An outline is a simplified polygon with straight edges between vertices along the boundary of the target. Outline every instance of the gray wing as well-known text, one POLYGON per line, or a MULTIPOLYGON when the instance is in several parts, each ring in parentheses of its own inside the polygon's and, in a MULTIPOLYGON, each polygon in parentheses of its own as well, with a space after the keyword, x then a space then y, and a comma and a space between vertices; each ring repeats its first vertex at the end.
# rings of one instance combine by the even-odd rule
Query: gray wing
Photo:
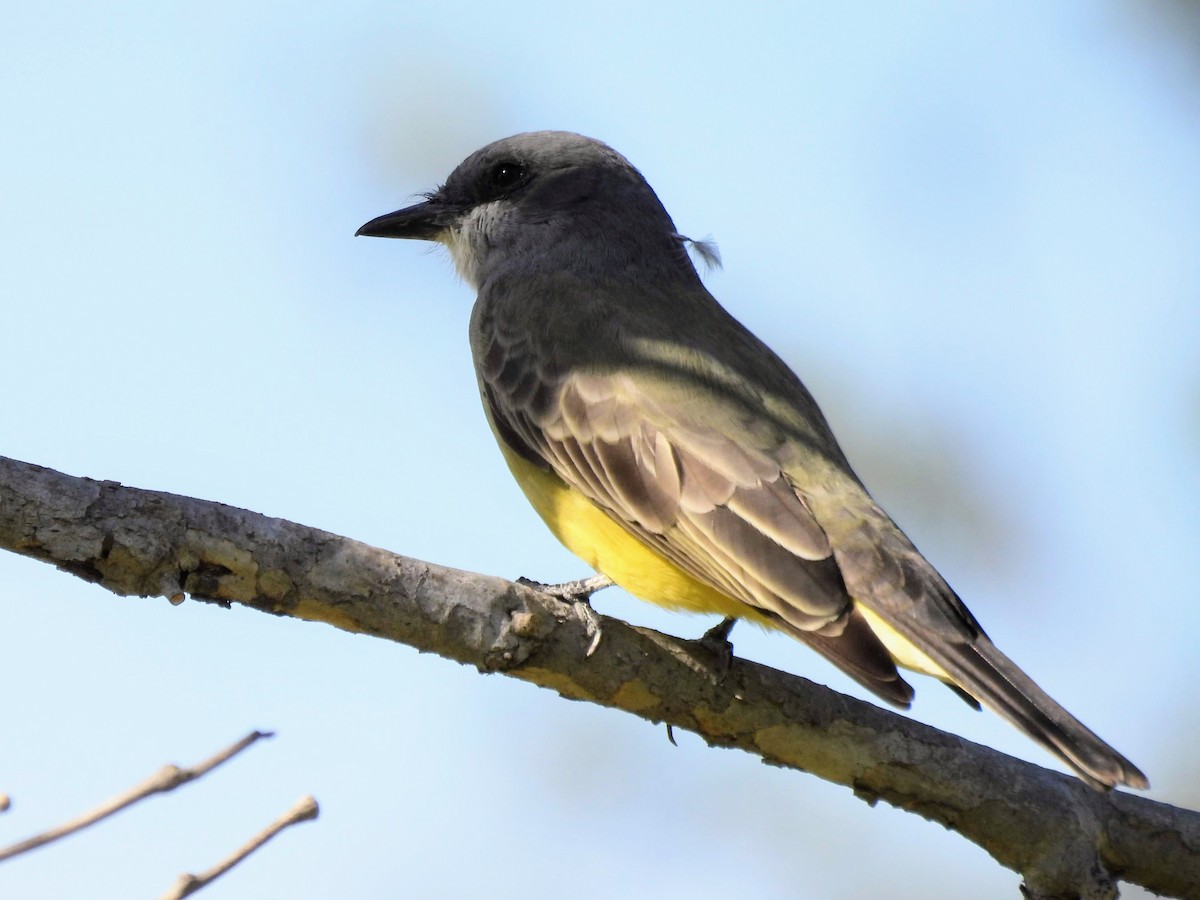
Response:
POLYGON ((811 397, 783 362, 704 294, 654 306, 648 294, 636 315, 599 295, 584 298, 558 290, 565 302, 546 305, 532 295, 506 297, 506 303, 536 305, 538 328, 498 328, 479 302, 471 336, 484 398, 503 440, 532 461, 558 474, 635 535, 702 582, 749 605, 891 702, 907 706, 913 689, 899 677, 894 663, 912 665, 911 649, 922 655, 913 667, 945 679, 967 699, 986 704, 1096 784, 1147 786, 1144 774, 1055 702, 994 646, 955 593, 857 481, 811 397), (706 403, 700 410, 687 391, 703 391, 706 403), (550 341, 565 333, 576 341, 567 348, 550 341))
POLYGON ((764 617, 808 644, 887 701, 907 707, 913 689, 900 677, 890 656, 852 605, 828 538, 775 459, 767 453, 694 423, 684 424, 628 374, 556 369, 543 355, 531 353, 526 337, 493 333, 477 338, 476 358, 483 396, 501 438, 523 456, 550 470, 586 496, 632 534, 699 581, 761 612, 764 617))

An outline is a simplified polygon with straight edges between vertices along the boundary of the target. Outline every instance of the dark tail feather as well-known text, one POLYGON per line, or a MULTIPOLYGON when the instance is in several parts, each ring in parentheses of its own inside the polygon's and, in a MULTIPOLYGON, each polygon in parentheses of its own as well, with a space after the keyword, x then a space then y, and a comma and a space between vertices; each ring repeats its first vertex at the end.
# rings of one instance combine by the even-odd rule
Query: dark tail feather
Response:
POLYGON ((781 619, 775 620, 774 624, 819 653, 844 672, 881 698, 902 709, 908 709, 914 696, 914 690, 899 673, 890 655, 860 614, 852 609, 841 633, 836 636, 828 636, 795 628, 781 619))
POLYGON ((1141 789, 1150 787, 1147 778, 1140 770, 1069 713, 1043 691, 981 633, 972 643, 956 644, 948 647, 943 659, 938 660, 961 688, 1011 723, 1063 761, 1094 787, 1108 789, 1122 784, 1141 789))

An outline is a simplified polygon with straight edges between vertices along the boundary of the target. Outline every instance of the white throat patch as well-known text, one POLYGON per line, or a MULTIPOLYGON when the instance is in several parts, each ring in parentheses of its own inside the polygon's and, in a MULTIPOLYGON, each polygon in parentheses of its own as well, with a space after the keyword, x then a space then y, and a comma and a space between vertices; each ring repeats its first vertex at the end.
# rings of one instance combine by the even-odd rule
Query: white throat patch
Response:
POLYGON ((484 261, 494 245, 491 236, 500 223, 504 212, 504 206, 499 200, 477 206, 469 211, 457 226, 445 230, 438 240, 448 249, 459 276, 477 291, 482 279, 484 261))

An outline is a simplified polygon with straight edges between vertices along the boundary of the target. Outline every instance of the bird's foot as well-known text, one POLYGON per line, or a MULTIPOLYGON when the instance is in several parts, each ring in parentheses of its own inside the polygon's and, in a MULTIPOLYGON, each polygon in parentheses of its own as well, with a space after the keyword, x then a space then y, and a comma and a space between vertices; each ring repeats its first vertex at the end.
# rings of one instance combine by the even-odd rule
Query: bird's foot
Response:
POLYGON ((693 642, 709 651, 715 659, 714 671, 717 677, 717 684, 723 682, 730 672, 734 656, 734 648, 729 636, 738 619, 731 617, 727 617, 704 633, 701 637, 693 642))
POLYGON ((591 639, 585 654, 588 658, 594 654, 600 643, 603 635, 599 618, 588 600, 594 592, 612 585, 613 581, 604 575, 598 574, 588 578, 557 584, 545 584, 522 577, 517 579, 518 583, 571 604, 576 615, 584 626, 586 635, 591 639))

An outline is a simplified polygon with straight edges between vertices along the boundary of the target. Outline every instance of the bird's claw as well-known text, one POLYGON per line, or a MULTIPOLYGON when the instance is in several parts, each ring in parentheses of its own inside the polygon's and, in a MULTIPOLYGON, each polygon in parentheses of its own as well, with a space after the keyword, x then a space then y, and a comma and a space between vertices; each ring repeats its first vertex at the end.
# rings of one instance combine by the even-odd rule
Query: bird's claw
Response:
POLYGON ((585 632, 591 639, 584 657, 591 657, 598 647, 603 637, 603 633, 599 619, 594 610, 586 599, 574 601, 573 606, 575 613, 584 625, 585 632))

